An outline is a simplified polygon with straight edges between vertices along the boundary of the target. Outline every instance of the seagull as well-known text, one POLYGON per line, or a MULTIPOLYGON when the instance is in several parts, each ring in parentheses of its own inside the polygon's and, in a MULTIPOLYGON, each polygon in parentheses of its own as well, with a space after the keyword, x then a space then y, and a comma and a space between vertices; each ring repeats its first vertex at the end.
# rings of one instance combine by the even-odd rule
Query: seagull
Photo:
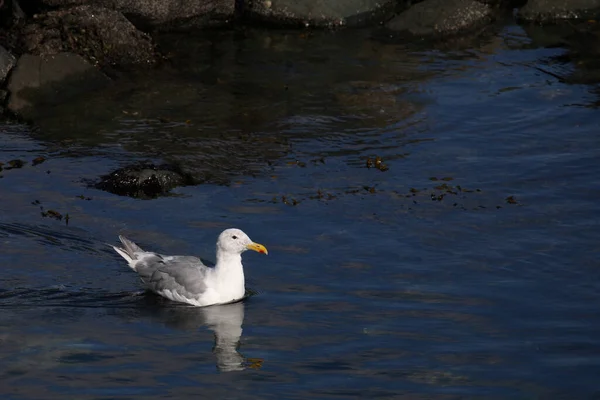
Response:
POLYGON ((242 263, 241 254, 247 250, 253 250, 263 254, 269 254, 264 245, 253 242, 242 230, 232 228, 225 230, 219 235, 216 246, 216 263, 214 267, 208 267, 199 258, 191 256, 167 256, 143 250, 133 242, 122 236, 118 236, 124 248, 112 246, 128 263, 129 267, 138 273, 143 283, 147 289, 173 301, 185 303, 195 306, 206 306, 229 303, 242 299, 245 294, 245 281, 242 263))

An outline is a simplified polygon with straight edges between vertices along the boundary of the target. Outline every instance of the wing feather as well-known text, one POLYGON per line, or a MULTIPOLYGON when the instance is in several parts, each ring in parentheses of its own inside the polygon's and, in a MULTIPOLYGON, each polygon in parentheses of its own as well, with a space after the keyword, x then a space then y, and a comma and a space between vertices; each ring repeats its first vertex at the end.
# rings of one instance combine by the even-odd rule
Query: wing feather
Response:
POLYGON ((154 253, 154 256, 146 257, 138 262, 143 264, 136 267, 136 269, 149 289, 158 292, 168 290, 177 293, 181 296, 188 298, 197 298, 203 294, 207 289, 204 279, 208 273, 208 269, 198 258, 189 256, 171 256, 165 257, 154 253))

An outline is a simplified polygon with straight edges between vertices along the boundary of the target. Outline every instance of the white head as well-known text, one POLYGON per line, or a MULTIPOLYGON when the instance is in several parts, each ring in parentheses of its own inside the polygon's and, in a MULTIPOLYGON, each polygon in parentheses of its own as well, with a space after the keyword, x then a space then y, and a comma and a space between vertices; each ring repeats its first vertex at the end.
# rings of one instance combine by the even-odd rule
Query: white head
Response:
POLYGON ((217 241, 217 249, 229 253, 236 254, 240 254, 247 250, 253 250, 264 254, 268 254, 267 249, 262 245, 254 242, 242 231, 238 229, 232 228, 231 229, 227 229, 220 234, 217 241))

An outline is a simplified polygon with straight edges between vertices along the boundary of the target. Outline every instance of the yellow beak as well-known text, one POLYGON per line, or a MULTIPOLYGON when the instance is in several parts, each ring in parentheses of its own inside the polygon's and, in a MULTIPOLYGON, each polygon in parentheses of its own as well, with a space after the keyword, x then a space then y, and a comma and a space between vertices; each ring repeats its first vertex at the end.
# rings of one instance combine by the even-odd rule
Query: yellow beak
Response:
POLYGON ((248 245, 247 244, 247 249, 256 251, 257 252, 264 254, 268 254, 268 253, 267 249, 262 245, 254 242, 248 245))

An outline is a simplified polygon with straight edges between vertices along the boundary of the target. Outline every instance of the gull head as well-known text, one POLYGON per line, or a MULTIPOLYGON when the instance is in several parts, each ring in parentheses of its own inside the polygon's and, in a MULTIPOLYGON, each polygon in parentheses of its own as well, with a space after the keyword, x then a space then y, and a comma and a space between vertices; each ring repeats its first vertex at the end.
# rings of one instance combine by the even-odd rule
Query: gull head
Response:
POLYGON ((263 254, 268 254, 267 249, 263 245, 253 242, 243 231, 233 228, 231 229, 227 229, 220 234, 217 243, 217 248, 228 253, 236 254, 240 254, 247 250, 253 250, 263 254))

